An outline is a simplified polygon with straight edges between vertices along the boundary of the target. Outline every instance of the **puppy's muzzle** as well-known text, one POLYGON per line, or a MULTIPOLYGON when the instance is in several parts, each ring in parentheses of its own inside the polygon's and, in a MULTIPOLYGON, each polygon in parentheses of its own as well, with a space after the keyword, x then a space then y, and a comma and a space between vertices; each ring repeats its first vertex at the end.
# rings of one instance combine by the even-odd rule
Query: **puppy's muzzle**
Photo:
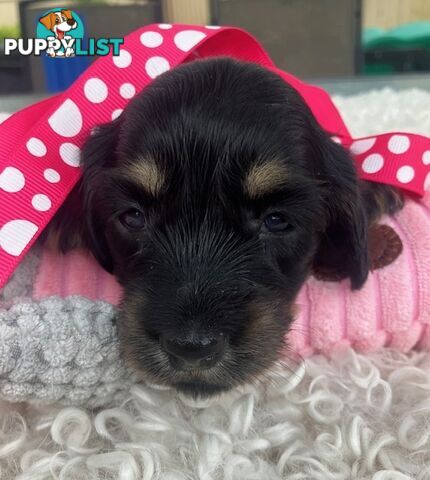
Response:
POLYGON ((173 367, 179 370, 200 369, 204 370, 213 367, 222 359, 225 349, 226 338, 222 335, 198 335, 197 334, 180 337, 167 337, 163 335, 161 338, 161 344, 162 348, 169 356, 169 360, 173 367))

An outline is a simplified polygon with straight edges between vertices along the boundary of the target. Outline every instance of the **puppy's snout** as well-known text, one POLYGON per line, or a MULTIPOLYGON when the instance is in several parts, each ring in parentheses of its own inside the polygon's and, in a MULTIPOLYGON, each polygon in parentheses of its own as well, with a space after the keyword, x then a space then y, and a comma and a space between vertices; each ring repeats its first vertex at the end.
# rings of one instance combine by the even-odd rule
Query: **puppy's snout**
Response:
POLYGON ((225 337, 222 335, 194 335, 186 337, 169 337, 163 336, 161 340, 162 347, 169 355, 172 364, 175 368, 184 369, 205 369, 214 366, 223 356, 225 349, 225 337))
POLYGON ((73 19, 68 19, 67 22, 68 25, 73 27, 75 24, 75 20, 73 19))

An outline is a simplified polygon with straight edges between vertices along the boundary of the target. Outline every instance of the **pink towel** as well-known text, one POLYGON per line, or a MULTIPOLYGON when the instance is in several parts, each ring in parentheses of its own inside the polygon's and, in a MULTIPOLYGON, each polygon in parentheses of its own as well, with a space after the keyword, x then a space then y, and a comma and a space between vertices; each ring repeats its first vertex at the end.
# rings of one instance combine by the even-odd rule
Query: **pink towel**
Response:
MULTIPOLYGON (((319 281, 312 277, 305 284, 297 298, 299 313, 288 334, 288 346, 303 357, 318 352, 329 354, 332 349, 350 345, 358 351, 369 352, 384 346, 391 346, 405 353, 413 348, 430 349, 430 191, 420 200, 407 199, 404 209, 394 218, 384 218, 383 222, 394 228, 403 242, 403 253, 390 265, 369 275, 369 279, 360 291, 351 292, 348 279, 339 283, 319 281)), ((70 252, 66 255, 44 251, 34 287, 34 295, 37 299, 54 295, 60 296, 81 295, 93 300, 102 300, 117 305, 121 297, 121 289, 114 277, 103 271, 91 256, 81 251, 70 252)))

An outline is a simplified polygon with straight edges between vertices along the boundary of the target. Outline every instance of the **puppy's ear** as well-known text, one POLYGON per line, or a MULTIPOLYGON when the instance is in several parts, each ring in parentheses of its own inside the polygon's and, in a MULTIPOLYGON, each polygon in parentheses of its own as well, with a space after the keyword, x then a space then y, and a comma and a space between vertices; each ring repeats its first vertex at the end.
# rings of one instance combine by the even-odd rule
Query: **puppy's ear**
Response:
POLYGON ((120 124, 119 118, 112 122, 98 127, 87 140, 82 151, 82 161, 83 173, 81 181, 81 190, 83 209, 85 242, 95 257, 105 270, 112 273, 114 265, 105 236, 103 215, 106 211, 105 199, 100 195, 102 185, 105 180, 106 169, 113 166, 116 161, 116 149, 120 124))
POLYGON ((41 236, 41 241, 49 248, 65 253, 71 250, 80 248, 89 249, 104 269, 111 273, 113 269, 113 263, 105 237, 102 214, 107 212, 104 201, 100 194, 102 185, 106 178, 104 170, 115 163, 115 154, 119 125, 119 119, 114 122, 98 127, 94 134, 87 139, 82 150, 81 163, 83 171, 82 176, 41 236))
POLYGON ((352 289, 359 289, 367 279, 370 264, 368 250, 368 222, 353 160, 344 148, 331 140, 328 135, 321 131, 317 133, 318 141, 312 140, 311 147, 313 153, 315 173, 318 179, 322 180, 323 196, 326 209, 328 214, 325 231, 322 236, 320 245, 314 261, 314 271, 329 273, 337 278, 350 278, 352 289))
POLYGON ((71 19, 73 18, 71 10, 61 10, 61 12, 67 19, 71 19))
POLYGON ((55 14, 52 12, 49 13, 43 17, 40 18, 39 21, 41 23, 49 30, 51 30, 55 22, 55 14))

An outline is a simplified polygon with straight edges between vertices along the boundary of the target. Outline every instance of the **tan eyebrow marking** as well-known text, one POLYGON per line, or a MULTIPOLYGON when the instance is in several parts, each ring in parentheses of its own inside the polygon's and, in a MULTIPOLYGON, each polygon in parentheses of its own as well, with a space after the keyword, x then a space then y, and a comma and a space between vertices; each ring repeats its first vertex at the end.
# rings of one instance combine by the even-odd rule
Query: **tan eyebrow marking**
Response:
POLYGON ((245 180, 245 190, 249 195, 250 197, 255 198, 271 192, 282 185, 288 177, 288 170, 286 166, 278 160, 270 160, 272 161, 261 162, 254 164, 249 171, 245 180))
POLYGON ((165 181, 164 173, 158 167, 153 159, 137 159, 136 162, 126 166, 123 171, 125 175, 136 183, 140 185, 149 193, 156 196, 160 191, 165 181))

